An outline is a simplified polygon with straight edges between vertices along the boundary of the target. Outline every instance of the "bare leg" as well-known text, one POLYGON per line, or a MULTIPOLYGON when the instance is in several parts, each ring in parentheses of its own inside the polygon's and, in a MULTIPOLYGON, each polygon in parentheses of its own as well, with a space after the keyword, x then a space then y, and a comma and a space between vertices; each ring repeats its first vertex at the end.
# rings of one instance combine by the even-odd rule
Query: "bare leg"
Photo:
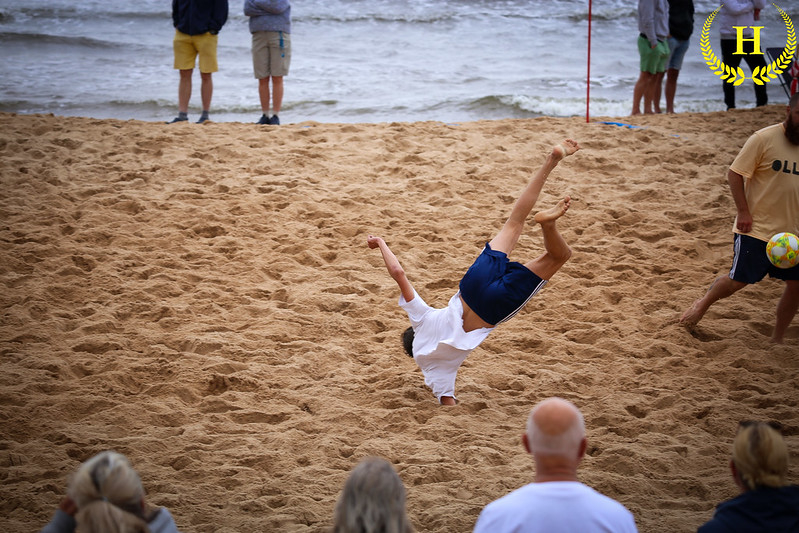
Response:
POLYGON ((777 312, 775 328, 771 340, 775 343, 782 343, 785 332, 799 309, 799 281, 786 281, 786 286, 777 307, 777 312))
POLYGON ((549 280, 568 260, 571 256, 571 250, 557 229, 556 224, 557 219, 564 215, 570 206, 571 198, 567 196, 552 208, 535 214, 534 220, 541 225, 545 250, 544 254, 525 265, 529 269, 542 279, 549 280))
POLYGON ((567 139, 561 144, 555 146, 543 165, 535 174, 515 204, 510 215, 499 234, 489 242, 491 248, 509 255, 514 248, 524 228, 526 220, 534 206, 549 174, 562 159, 573 154, 579 149, 579 145, 571 139, 567 139))
POLYGON ((719 300, 730 296, 739 290, 746 286, 746 284, 738 281, 733 280, 726 274, 716 278, 704 296, 694 302, 690 308, 684 312, 680 319, 680 323, 689 328, 694 327, 702 318, 711 305, 719 300))
POLYGON ((263 114, 268 116, 270 108, 270 98, 269 77, 259 79, 259 97, 263 114))
POLYGON ((273 91, 272 100, 273 104, 272 108, 275 115, 278 115, 281 109, 284 91, 283 76, 273 76, 272 79, 272 85, 273 91))
POLYGON ((660 114, 661 112, 660 104, 662 91, 662 83, 665 72, 661 72, 656 74, 652 86, 652 98, 653 110, 655 114, 660 114))
POLYGON ((676 93, 677 82, 679 74, 679 70, 670 67, 667 71, 665 90, 665 94, 667 110, 667 113, 674 113, 674 100, 676 93))
POLYGON ((632 115, 636 115, 641 114, 641 99, 644 97, 650 81, 652 74, 644 71, 640 71, 639 78, 634 86, 633 99, 632 115))
POLYGON ((654 114, 653 108, 656 89, 656 84, 658 80, 657 74, 652 74, 650 73, 645 85, 644 92, 644 114, 654 114))
POLYGON ((213 88, 212 73, 201 73, 201 99, 203 111, 210 111, 210 108, 212 97, 213 88))
POLYGON ((192 79, 193 69, 188 69, 184 70, 180 70, 180 74, 179 89, 178 93, 179 101, 178 109, 180 112, 187 113, 192 90, 192 79))

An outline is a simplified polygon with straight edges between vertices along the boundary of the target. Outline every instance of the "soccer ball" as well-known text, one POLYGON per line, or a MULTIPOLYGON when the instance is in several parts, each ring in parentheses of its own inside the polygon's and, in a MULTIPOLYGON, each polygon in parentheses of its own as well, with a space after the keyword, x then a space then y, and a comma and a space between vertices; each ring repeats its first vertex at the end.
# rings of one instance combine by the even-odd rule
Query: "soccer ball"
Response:
POLYGON ((766 253, 768 258, 772 264, 779 268, 787 269, 796 266, 799 262, 799 237, 794 234, 786 232, 782 232, 771 237, 766 247, 766 253))

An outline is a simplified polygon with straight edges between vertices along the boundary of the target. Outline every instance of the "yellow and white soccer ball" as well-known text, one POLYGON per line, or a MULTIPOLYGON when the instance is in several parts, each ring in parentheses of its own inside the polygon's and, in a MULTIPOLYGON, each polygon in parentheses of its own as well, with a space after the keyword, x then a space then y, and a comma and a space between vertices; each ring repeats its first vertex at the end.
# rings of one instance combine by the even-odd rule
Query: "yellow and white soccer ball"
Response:
POLYGON ((766 251, 767 256, 771 263, 780 268, 786 269, 796 266, 799 262, 799 237, 793 233, 783 232, 773 235, 767 244, 766 251))

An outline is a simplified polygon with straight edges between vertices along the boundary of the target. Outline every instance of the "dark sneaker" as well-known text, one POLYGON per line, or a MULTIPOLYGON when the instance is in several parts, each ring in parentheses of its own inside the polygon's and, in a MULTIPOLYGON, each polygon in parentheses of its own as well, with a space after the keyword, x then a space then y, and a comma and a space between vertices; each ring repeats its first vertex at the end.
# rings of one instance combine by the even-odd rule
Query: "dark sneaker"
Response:
POLYGON ((270 124, 270 119, 264 114, 262 114, 262 115, 258 121, 257 120, 256 124, 261 125, 266 125, 270 124))
POLYGON ((273 115, 269 120, 269 124, 274 125, 280 125, 280 123, 278 115, 273 115))
POLYGON ((165 123, 167 124, 171 124, 181 122, 188 121, 188 117, 184 117, 179 116, 177 117, 176 117, 172 120, 165 123))
POLYGON ((202 124, 206 122, 210 122, 210 117, 206 116, 201 116, 199 120, 195 123, 200 124, 202 124))

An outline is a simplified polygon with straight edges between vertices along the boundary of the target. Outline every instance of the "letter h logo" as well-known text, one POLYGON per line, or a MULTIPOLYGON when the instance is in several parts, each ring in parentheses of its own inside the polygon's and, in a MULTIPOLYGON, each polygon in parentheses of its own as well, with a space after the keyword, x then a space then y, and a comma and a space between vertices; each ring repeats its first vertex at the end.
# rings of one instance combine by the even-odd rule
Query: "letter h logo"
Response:
POLYGON ((737 46, 734 55, 752 55, 757 54, 762 55, 763 53, 760 47, 760 31, 764 26, 734 26, 736 33, 736 38, 737 46), (749 54, 743 51, 743 46, 744 42, 753 42, 753 51, 749 54), (753 38, 744 38, 744 29, 751 28, 754 32, 753 38))

